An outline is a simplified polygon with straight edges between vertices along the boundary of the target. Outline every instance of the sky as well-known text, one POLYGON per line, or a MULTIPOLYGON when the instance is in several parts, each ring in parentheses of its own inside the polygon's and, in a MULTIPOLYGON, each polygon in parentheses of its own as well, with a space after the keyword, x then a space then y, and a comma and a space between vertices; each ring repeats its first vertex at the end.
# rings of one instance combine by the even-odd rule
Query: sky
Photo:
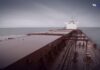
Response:
POLYGON ((67 22, 71 20, 72 19, 74 19, 77 23, 78 21, 78 26, 81 27, 100 27, 100 0, 0 0, 0 28, 11 27, 63 27, 65 26, 65 22, 67 22))

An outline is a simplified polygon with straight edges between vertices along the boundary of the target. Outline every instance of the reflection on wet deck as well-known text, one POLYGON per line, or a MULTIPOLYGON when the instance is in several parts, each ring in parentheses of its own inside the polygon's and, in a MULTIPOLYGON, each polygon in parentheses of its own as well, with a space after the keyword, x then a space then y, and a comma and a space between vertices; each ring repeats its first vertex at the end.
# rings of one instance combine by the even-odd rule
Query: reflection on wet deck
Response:
POLYGON ((59 56, 59 57, 54 63, 53 68, 52 66, 51 70, 95 70, 97 65, 99 65, 100 61, 100 56, 98 55, 100 52, 96 45, 97 44, 94 44, 91 40, 86 37, 88 36, 84 36, 86 35, 80 31, 75 35, 74 36, 72 35, 73 36, 69 39, 68 40, 67 38, 68 42, 66 42, 66 46, 62 52, 59 56), (75 36, 76 38, 76 39, 74 38, 75 36), (75 42, 72 41, 74 40, 75 42))
POLYGON ((6 68, 3 70, 97 70, 97 69, 99 70, 98 65, 99 67, 100 61, 100 54, 99 56, 100 51, 96 44, 91 41, 93 40, 91 40, 80 30, 74 30, 69 33, 70 34, 65 34, 59 37, 54 41, 49 44, 46 45, 38 50, 23 58, 11 65, 10 65, 6 68))
POLYGON ((0 68, 2 68, 8 66, 8 65, 13 63, 18 60, 26 56, 39 49, 43 46, 44 46, 49 43, 61 37, 62 36, 51 36, 39 35, 35 35, 33 36, 29 36, 18 38, 5 41, 0 42, 0 68))

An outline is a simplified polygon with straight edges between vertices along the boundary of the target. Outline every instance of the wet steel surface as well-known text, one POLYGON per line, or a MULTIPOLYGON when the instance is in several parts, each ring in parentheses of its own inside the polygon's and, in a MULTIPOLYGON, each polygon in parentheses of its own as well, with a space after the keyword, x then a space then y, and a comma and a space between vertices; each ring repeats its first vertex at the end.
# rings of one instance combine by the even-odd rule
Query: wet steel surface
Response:
POLYGON ((71 38, 66 40, 66 46, 62 52, 61 52, 59 56, 54 63, 52 68, 50 69, 53 70, 97 70, 97 69, 99 70, 100 68, 97 68, 97 67, 100 63, 100 57, 99 53, 100 55, 100 50, 99 50, 100 48, 97 47, 95 43, 94 43, 89 39, 88 38, 83 32, 79 31, 77 33, 72 35, 71 38))
POLYGON ((9 65, 22 58, 39 49, 49 43, 61 37, 62 36, 54 36, 40 35, 32 35, 34 36, 29 36, 18 38, 5 41, 0 42, 0 68, 3 68, 9 65))
MULTIPOLYGON (((61 37, 61 38, 49 44, 44 47, 43 47, 37 51, 21 59, 15 63, 11 65, 4 69, 5 70, 100 70, 99 65, 100 67, 100 48, 89 38, 80 30, 74 30, 72 31, 67 34, 61 35, 63 36, 58 36, 57 38, 61 37)), ((53 34, 55 33, 56 35, 60 33, 62 34, 64 32, 53 32, 53 34)), ((50 33, 50 37, 52 32, 48 32, 50 33)), ((48 39, 45 40, 48 41, 48 39)), ((55 35, 54 37, 56 37, 55 35)), ((28 40, 27 42, 29 42, 28 40)), ((32 42, 31 40, 30 42, 32 42)), ((51 40, 51 37, 50 38, 51 40)), ((42 40, 41 41, 42 43, 42 40)))

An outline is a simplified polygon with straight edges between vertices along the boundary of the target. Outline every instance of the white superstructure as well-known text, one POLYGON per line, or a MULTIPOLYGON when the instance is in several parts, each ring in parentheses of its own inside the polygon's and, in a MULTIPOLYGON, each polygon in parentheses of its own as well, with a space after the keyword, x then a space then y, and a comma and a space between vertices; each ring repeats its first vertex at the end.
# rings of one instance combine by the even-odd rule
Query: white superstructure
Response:
POLYGON ((76 24, 74 20, 72 20, 70 21, 65 23, 66 25, 66 27, 64 28, 69 29, 77 29, 77 22, 76 24))

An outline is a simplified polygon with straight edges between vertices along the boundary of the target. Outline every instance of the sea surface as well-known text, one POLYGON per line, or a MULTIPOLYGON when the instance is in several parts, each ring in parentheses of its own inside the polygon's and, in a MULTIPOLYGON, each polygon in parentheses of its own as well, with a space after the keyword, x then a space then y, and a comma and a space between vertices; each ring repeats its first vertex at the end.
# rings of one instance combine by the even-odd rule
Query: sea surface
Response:
POLYGON ((5 40, 9 38, 13 38, 20 37, 24 36, 29 33, 40 32, 47 32, 49 30, 61 29, 57 27, 58 28, 53 28, 49 27, 51 28, 0 28, 0 40, 5 40))
MULTIPOLYGON (((10 37, 19 37, 24 35, 28 33, 39 32, 47 32, 49 30, 61 29, 63 28, 53 28, 49 27, 51 28, 0 28, 0 40, 3 39, 10 37)), ((85 27, 81 28, 78 29, 81 29, 93 42, 98 44, 99 46, 100 44, 100 28, 93 27, 95 28, 91 27, 85 27)))
POLYGON ((15 35, 21 35, 34 32, 45 32, 52 29, 60 29, 58 28, 0 28, 0 36, 4 36, 15 35))

